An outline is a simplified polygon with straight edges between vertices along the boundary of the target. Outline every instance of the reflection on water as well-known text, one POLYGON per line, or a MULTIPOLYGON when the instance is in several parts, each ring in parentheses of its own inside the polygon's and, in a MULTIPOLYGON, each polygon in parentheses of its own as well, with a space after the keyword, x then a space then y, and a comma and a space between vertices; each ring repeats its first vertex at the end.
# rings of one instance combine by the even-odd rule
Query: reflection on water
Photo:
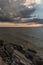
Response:
MULTIPOLYGON (((10 42, 14 42, 20 44, 27 45, 29 43, 30 44, 36 44, 38 46, 43 47, 43 28, 0 28, 0 39, 3 39, 10 42)), ((31 46, 32 46, 33 45, 31 45, 31 46)))

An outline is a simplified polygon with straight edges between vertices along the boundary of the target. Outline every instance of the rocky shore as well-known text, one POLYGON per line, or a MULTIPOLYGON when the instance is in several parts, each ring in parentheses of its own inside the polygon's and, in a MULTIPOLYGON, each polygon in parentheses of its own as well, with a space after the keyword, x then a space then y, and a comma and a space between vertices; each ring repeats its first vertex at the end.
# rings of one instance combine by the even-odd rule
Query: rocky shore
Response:
POLYGON ((26 49, 23 47, 19 45, 13 43, 9 43, 5 44, 6 43, 2 40, 0 40, 0 64, 3 65, 43 65, 43 59, 41 58, 39 58, 41 57, 37 55, 37 51, 33 50, 28 48, 29 49, 26 49), (3 63, 2 64, 2 62, 3 62, 3 63))

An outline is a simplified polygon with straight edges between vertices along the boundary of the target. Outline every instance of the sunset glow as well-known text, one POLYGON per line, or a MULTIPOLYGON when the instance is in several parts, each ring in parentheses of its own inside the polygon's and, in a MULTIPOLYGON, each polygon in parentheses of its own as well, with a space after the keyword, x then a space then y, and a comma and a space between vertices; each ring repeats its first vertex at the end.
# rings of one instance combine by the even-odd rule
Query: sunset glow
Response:
POLYGON ((33 23, 11 23, 5 22, 7 23, 3 22, 5 23, 0 22, 0 27, 43 27, 43 24, 39 24, 33 23))

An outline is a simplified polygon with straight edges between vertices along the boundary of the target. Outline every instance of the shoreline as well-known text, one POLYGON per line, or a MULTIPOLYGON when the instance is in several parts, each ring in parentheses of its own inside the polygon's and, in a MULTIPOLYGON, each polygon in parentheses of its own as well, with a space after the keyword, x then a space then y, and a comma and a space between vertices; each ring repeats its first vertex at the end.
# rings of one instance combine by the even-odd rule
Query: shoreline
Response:
POLYGON ((12 23, 8 22, 0 22, 0 27, 43 27, 43 24, 33 23, 16 23, 12 22, 14 23, 10 22, 12 23))

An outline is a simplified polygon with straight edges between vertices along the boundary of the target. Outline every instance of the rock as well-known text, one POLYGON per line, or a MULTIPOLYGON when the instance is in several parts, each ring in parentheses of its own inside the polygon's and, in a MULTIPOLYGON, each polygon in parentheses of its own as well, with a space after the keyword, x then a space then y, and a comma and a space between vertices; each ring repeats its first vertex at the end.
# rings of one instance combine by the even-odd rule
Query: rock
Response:
POLYGON ((20 63, 21 61, 22 63, 27 65, 28 63, 28 65, 32 64, 31 60, 27 59, 23 54, 16 50, 14 50, 14 56, 15 54, 17 58, 18 57, 20 59, 20 63))
POLYGON ((43 59, 42 59, 38 56, 34 56, 32 62, 33 60, 33 64, 36 65, 43 65, 43 59))
POLYGON ((0 47, 3 46, 4 40, 0 40, 0 47))
POLYGON ((0 60, 1 58, 0 64, 2 60, 3 62, 5 63, 0 65, 43 65, 43 58, 42 60, 39 56, 35 55, 38 53, 36 51, 29 49, 28 50, 24 48, 20 45, 19 45, 12 43, 5 44, 3 40, 0 40, 0 58, 1 56, 0 60))
POLYGON ((2 59, 0 56, 0 65, 7 65, 2 59))
POLYGON ((3 65, 2 58, 0 56, 0 65, 3 65))
POLYGON ((30 49, 27 50, 35 54, 38 53, 34 50, 30 49))
POLYGON ((12 44, 15 50, 16 48, 17 50, 22 51, 23 49, 23 47, 19 45, 16 44, 12 44))

